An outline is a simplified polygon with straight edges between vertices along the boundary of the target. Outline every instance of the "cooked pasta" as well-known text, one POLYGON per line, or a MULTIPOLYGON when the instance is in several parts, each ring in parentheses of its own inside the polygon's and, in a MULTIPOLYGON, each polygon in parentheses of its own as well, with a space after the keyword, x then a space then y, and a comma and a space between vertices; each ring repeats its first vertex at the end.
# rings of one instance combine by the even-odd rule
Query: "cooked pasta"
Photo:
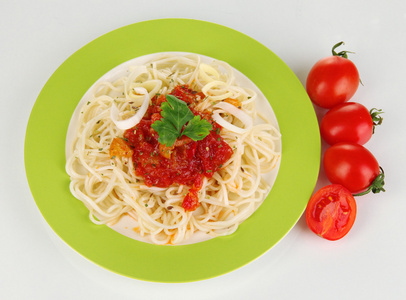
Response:
POLYGON ((66 168, 71 180, 70 187, 71 193, 88 208, 90 220, 96 224, 113 225, 124 216, 130 216, 134 221, 134 228, 140 236, 147 236, 152 243, 176 245, 185 241, 198 232, 203 232, 213 237, 230 234, 259 207, 270 190, 270 185, 262 175, 275 169, 280 158, 281 136, 276 126, 256 110, 257 94, 254 90, 239 86, 236 82, 233 68, 223 62, 213 60, 209 63, 204 63, 201 56, 193 54, 180 55, 158 54, 150 61, 141 65, 130 66, 123 76, 112 81, 100 81, 93 86, 90 98, 80 109, 77 119, 72 120, 76 127, 68 153, 66 168), (119 139, 126 140, 129 151, 133 151, 133 146, 125 139, 127 127, 132 125, 131 132, 137 133, 137 126, 124 123, 131 119, 136 122, 145 117, 143 110, 161 95, 168 95, 178 86, 185 87, 195 96, 192 106, 194 111, 208 114, 212 123, 219 128, 217 132, 221 138, 232 150, 231 157, 210 176, 201 176, 201 187, 196 191, 198 198, 198 207, 190 211, 181 206, 186 196, 194 188, 189 184, 174 183, 166 187, 150 185, 137 169, 135 153, 130 155, 111 155, 113 141, 119 139))

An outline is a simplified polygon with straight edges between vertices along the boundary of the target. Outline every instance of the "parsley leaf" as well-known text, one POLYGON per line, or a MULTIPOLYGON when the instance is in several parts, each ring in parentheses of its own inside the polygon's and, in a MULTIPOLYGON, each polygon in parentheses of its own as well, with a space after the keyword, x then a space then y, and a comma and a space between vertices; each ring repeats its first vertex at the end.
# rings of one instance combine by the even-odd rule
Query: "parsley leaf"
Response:
POLYGON ((181 100, 172 95, 166 95, 167 102, 161 104, 162 109, 161 114, 162 118, 154 122, 151 126, 159 135, 158 142, 170 148, 175 143, 176 139, 182 137, 180 136, 185 135, 196 141, 202 139, 207 136, 212 128, 212 125, 207 120, 203 119, 199 116, 195 116, 184 101, 181 100), (183 132, 182 131, 182 127, 187 123, 183 132))
POLYGON ((161 104, 162 111, 161 113, 162 117, 172 124, 179 133, 183 126, 190 120, 195 116, 187 106, 186 102, 183 101, 171 95, 166 96, 167 101, 161 104))
POLYGON ((194 116, 194 118, 190 120, 183 130, 182 135, 185 135, 189 137, 194 140, 194 141, 201 140, 209 134, 211 129, 212 129, 212 125, 207 121, 199 116, 194 116))
POLYGON ((179 133, 173 125, 169 122, 165 122, 161 119, 154 122, 151 126, 158 134, 159 135, 158 142, 169 147, 172 146, 178 137, 179 133))

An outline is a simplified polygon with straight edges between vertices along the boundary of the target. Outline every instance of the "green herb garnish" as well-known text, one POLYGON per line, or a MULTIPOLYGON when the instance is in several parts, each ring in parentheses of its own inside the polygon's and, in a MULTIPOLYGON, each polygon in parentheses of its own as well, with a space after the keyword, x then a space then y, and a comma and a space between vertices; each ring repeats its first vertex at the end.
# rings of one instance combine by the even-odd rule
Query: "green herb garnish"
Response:
POLYGON ((158 142, 170 148, 175 143, 176 139, 181 137, 184 135, 195 141, 201 140, 209 134, 212 126, 207 120, 203 119, 199 116, 195 116, 184 101, 181 100, 172 95, 166 95, 167 102, 163 102, 161 105, 162 110, 161 113, 162 119, 155 121, 151 126, 159 135, 158 142), (184 129, 182 127, 186 125, 184 129))

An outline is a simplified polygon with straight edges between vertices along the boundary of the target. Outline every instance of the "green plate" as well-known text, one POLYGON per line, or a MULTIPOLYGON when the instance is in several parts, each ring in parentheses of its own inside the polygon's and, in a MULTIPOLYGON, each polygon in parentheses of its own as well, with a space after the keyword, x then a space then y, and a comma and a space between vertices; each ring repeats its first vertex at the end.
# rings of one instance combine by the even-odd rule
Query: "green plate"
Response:
POLYGON ((317 180, 320 161, 320 139, 317 119, 312 105, 301 83, 283 61, 263 45, 248 36, 226 27, 208 22, 186 19, 160 19, 137 23, 117 29, 94 40, 69 57, 54 73, 43 88, 32 110, 26 131, 25 148, 25 164, 27 177, 32 194, 41 213, 53 230, 72 248, 91 261, 113 272, 141 280, 160 282, 184 282, 202 280, 221 275, 243 266, 265 253, 290 231, 302 214, 311 195, 317 180), (69 191, 69 178, 65 171, 65 139, 70 119, 79 101, 92 84, 108 71, 118 65, 133 58, 152 53, 168 51, 193 52, 226 61, 253 81, 268 99, 276 115, 282 136, 282 159, 277 179, 270 193, 259 209, 230 236, 216 238, 196 244, 180 246, 160 246, 139 242, 119 234, 106 226, 94 225, 88 218, 88 212, 82 203, 74 198, 69 191))

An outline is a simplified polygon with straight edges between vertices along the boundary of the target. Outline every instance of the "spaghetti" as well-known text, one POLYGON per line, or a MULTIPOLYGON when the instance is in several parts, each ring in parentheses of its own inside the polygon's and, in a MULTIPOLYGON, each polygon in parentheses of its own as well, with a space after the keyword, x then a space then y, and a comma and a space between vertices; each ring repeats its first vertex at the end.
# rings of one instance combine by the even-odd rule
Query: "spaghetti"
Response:
MULTIPOLYGON (((130 67, 127 73, 113 81, 101 81, 95 84, 91 98, 80 109, 79 117, 74 121, 76 128, 67 159, 66 170, 71 179, 70 192, 88 208, 90 220, 96 224, 115 224, 122 216, 127 215, 134 219, 139 236, 148 236, 151 242, 157 244, 180 244, 200 231, 214 237, 233 233, 261 204, 270 190, 270 186, 262 175, 275 169, 280 157, 280 134, 277 128, 256 110, 257 95, 253 90, 237 86, 233 69, 224 62, 216 61, 206 64, 199 55, 158 55, 147 63, 130 67), (161 95, 174 94, 179 87, 186 87, 194 97, 188 105, 196 114, 207 116, 218 136, 218 140, 225 143, 232 150, 226 160, 209 176, 200 176, 199 189, 195 188, 192 182, 173 181, 168 186, 162 185, 154 186, 144 173, 139 172, 137 161, 140 157, 140 151, 135 151, 135 144, 128 142, 129 132, 136 134, 139 129, 132 123, 141 124, 151 117, 152 107, 161 95), (193 209, 186 209, 183 204, 187 195, 193 191, 198 199, 198 205, 193 209), (124 141, 123 152, 114 152, 118 138, 124 141)), ((152 152, 147 155, 166 156, 161 153, 152 152)), ((159 161, 171 158, 167 156, 159 161)))

